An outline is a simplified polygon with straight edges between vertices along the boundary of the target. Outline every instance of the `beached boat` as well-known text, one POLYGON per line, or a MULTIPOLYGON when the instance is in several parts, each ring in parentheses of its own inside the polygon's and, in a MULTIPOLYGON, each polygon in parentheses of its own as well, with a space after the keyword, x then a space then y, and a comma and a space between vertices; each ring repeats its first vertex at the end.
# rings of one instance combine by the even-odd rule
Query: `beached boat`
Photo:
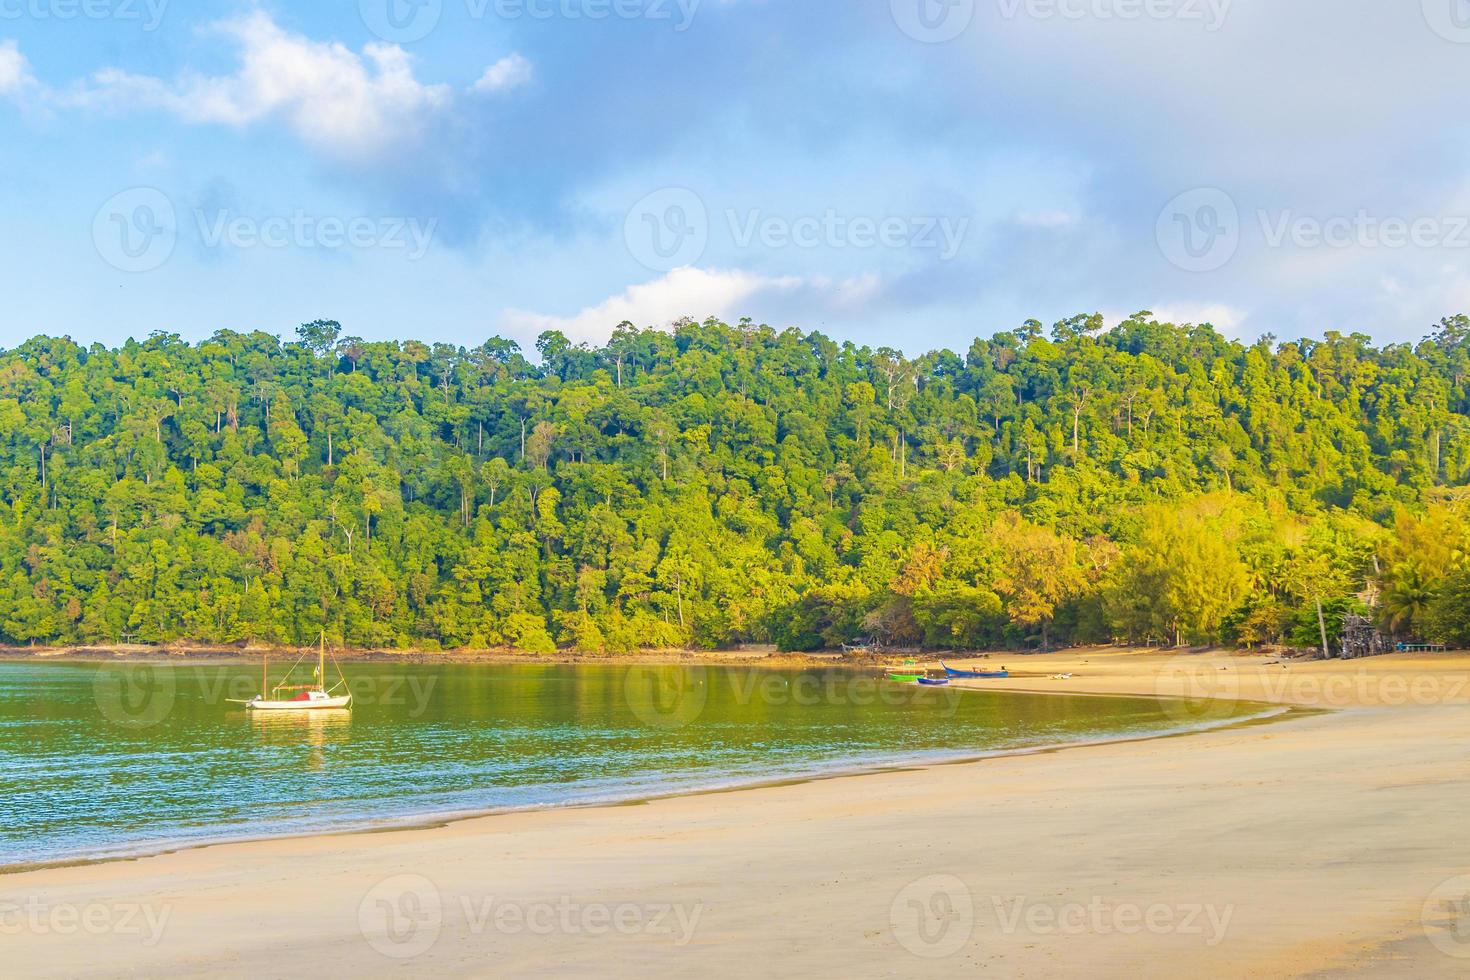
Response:
POLYGON ((950 668, 941 661, 941 665, 949 678, 971 678, 1002 679, 1010 677, 1008 670, 1003 669, 999 671, 968 671, 950 668))
MULTIPOLYGON (((326 685, 326 662, 325 631, 321 635, 314 683, 305 685, 278 684, 272 687, 268 685, 268 659, 263 662, 262 693, 249 700, 232 700, 253 711, 294 711, 350 708, 353 698, 334 656, 332 660, 340 680, 329 688, 326 685)), ((304 653, 292 666, 291 671, 306 657, 304 653)))
POLYGON ((947 685, 951 682, 948 677, 942 678, 936 678, 920 677, 916 680, 919 685, 930 686, 942 686, 947 685))

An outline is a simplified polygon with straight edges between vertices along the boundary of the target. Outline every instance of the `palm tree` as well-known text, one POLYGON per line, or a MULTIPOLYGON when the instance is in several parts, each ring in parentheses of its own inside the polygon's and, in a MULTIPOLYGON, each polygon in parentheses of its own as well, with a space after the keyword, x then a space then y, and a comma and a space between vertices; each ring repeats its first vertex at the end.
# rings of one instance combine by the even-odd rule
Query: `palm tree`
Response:
POLYGON ((1422 625, 1428 609, 1438 597, 1438 591, 1434 582, 1418 563, 1406 563, 1394 571, 1389 578, 1381 599, 1380 616, 1384 625, 1394 636, 1415 631, 1416 626, 1422 625))

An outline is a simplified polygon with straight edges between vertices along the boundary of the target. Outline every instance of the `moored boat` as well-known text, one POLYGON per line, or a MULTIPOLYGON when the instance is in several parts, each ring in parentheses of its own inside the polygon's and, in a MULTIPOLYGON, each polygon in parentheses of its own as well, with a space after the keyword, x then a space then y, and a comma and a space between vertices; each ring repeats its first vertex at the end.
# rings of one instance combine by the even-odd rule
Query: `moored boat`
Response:
POLYGON ((998 671, 967 671, 949 667, 941 661, 941 665, 945 671, 947 676, 951 678, 966 678, 1003 679, 1009 677, 1009 672, 1005 669, 998 671))
POLYGON ((328 689, 326 685, 326 664, 325 631, 320 639, 318 662, 315 674, 315 683, 306 685, 290 685, 283 683, 268 688, 268 660, 263 661, 262 693, 249 700, 232 702, 243 704, 248 711, 294 711, 350 708, 353 698, 334 656, 333 664, 337 669, 339 681, 328 689))
POLYGON ((940 678, 918 677, 917 684, 925 686, 942 686, 947 685, 951 682, 948 677, 940 678))
POLYGON ((905 674, 891 673, 887 675, 889 680, 902 683, 913 683, 921 680, 920 675, 914 674, 905 674))

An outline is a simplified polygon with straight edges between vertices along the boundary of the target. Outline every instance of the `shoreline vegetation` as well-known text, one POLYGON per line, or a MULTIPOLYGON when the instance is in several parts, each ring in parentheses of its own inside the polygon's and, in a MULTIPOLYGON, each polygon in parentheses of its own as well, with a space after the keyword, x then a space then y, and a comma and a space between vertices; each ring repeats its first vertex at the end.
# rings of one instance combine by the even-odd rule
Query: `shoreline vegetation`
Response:
MULTIPOLYGON (((1316 651, 1292 649, 1253 651, 1216 648, 1150 649, 1109 646, 1075 648, 1059 651, 925 651, 819 650, 788 653, 767 645, 728 650, 640 650, 627 653, 582 653, 572 649, 546 654, 508 648, 447 650, 343 648, 330 650, 332 656, 345 663, 609 665, 687 665, 748 667, 885 669, 901 665, 938 671, 943 663, 970 663, 979 668, 1010 662, 1022 665, 1017 673, 1026 677, 1025 663, 1044 656, 1081 656, 1128 652, 1142 652, 1178 656, 1224 655, 1248 662, 1270 658, 1305 657, 1300 663, 1316 659, 1316 651)), ((219 645, 181 642, 160 645, 126 644, 17 647, 0 645, 0 662, 74 662, 237 663, 294 659, 305 651, 304 647, 219 645)))
POLYGON ((1165 323, 1143 310, 1109 329, 1097 314, 1000 331, 959 351, 913 355, 760 324, 680 321, 669 332, 621 325, 605 345, 576 344, 553 330, 537 339, 534 364, 515 343, 494 337, 475 347, 357 339, 330 320, 301 325, 293 339, 223 330, 195 344, 163 331, 111 348, 40 336, 0 353, 0 641, 15 645, 160 644, 187 637, 213 644, 307 645, 324 632, 332 646, 372 649, 521 649, 545 655, 770 645, 795 653, 860 644, 954 650, 1070 647, 1089 643, 1337 647, 1348 616, 1371 616, 1387 635, 1470 644, 1470 316, 1447 317, 1420 343, 1376 346, 1360 334, 1242 344, 1205 325, 1165 323))
POLYGON ((98 959, 160 973, 210 961, 245 974, 287 960, 380 976, 411 963, 449 976, 475 972, 489 957, 511 972, 593 972, 611 956, 644 977, 686 976, 691 967, 713 970, 737 957, 750 968, 857 973, 883 961, 909 975, 951 976, 957 962, 1013 972, 1093 972, 1110 963, 1132 976, 1176 976, 1182 967, 1209 975, 1305 976, 1320 971, 1399 971, 1418 976, 1457 976, 1457 935, 1434 898, 1467 869, 1443 844, 1462 830, 1463 760, 1470 749, 1470 654, 1397 654, 1354 661, 1271 662, 1270 658, 1094 649, 1037 655, 1033 661, 1054 683, 1028 677, 972 684, 987 689, 1188 696, 1182 717, 1205 722, 1211 701, 1256 701, 1321 709, 1280 723, 1219 728, 1168 739, 1063 747, 1053 751, 598 807, 493 815, 433 827, 216 845, 123 862, 22 872, 4 878, 9 893, 37 896, 49 906, 123 903, 169 916, 158 943, 116 930, 81 944, 42 930, 7 937, 9 963, 28 975, 64 975, 98 959), (488 888, 504 903, 534 905, 558 894, 573 905, 678 906, 700 912, 682 944, 652 936, 482 927, 471 913, 488 888), (1117 929, 1086 918, 1076 928, 1059 928, 1057 914, 1072 908, 1214 912, 1211 929, 1117 929), (362 910, 404 891, 435 898, 433 941, 407 947, 362 910), (904 898, 937 890, 951 898, 965 930, 948 955, 903 919, 904 898), (773 893, 782 895, 782 922, 749 929, 773 893), (812 918, 844 924, 812 941, 812 918), (826 856, 839 840, 849 857, 836 870, 826 856), (918 838, 945 846, 905 847, 918 838))

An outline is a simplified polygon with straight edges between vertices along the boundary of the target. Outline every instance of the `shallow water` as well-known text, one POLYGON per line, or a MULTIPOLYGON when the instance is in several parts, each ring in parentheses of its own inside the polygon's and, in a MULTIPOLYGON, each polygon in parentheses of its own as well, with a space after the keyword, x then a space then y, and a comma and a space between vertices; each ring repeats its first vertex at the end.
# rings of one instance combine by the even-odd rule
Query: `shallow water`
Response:
POLYGON ((765 671, 744 668, 682 667, 349 664, 346 671, 357 701, 351 711, 251 714, 226 699, 252 697, 260 687, 259 667, 0 663, 0 866, 137 854, 193 843, 369 826, 481 811, 617 800, 1032 747, 1176 731, 1201 720, 1175 703, 1143 698, 1056 697, 901 685, 846 670, 765 671))

